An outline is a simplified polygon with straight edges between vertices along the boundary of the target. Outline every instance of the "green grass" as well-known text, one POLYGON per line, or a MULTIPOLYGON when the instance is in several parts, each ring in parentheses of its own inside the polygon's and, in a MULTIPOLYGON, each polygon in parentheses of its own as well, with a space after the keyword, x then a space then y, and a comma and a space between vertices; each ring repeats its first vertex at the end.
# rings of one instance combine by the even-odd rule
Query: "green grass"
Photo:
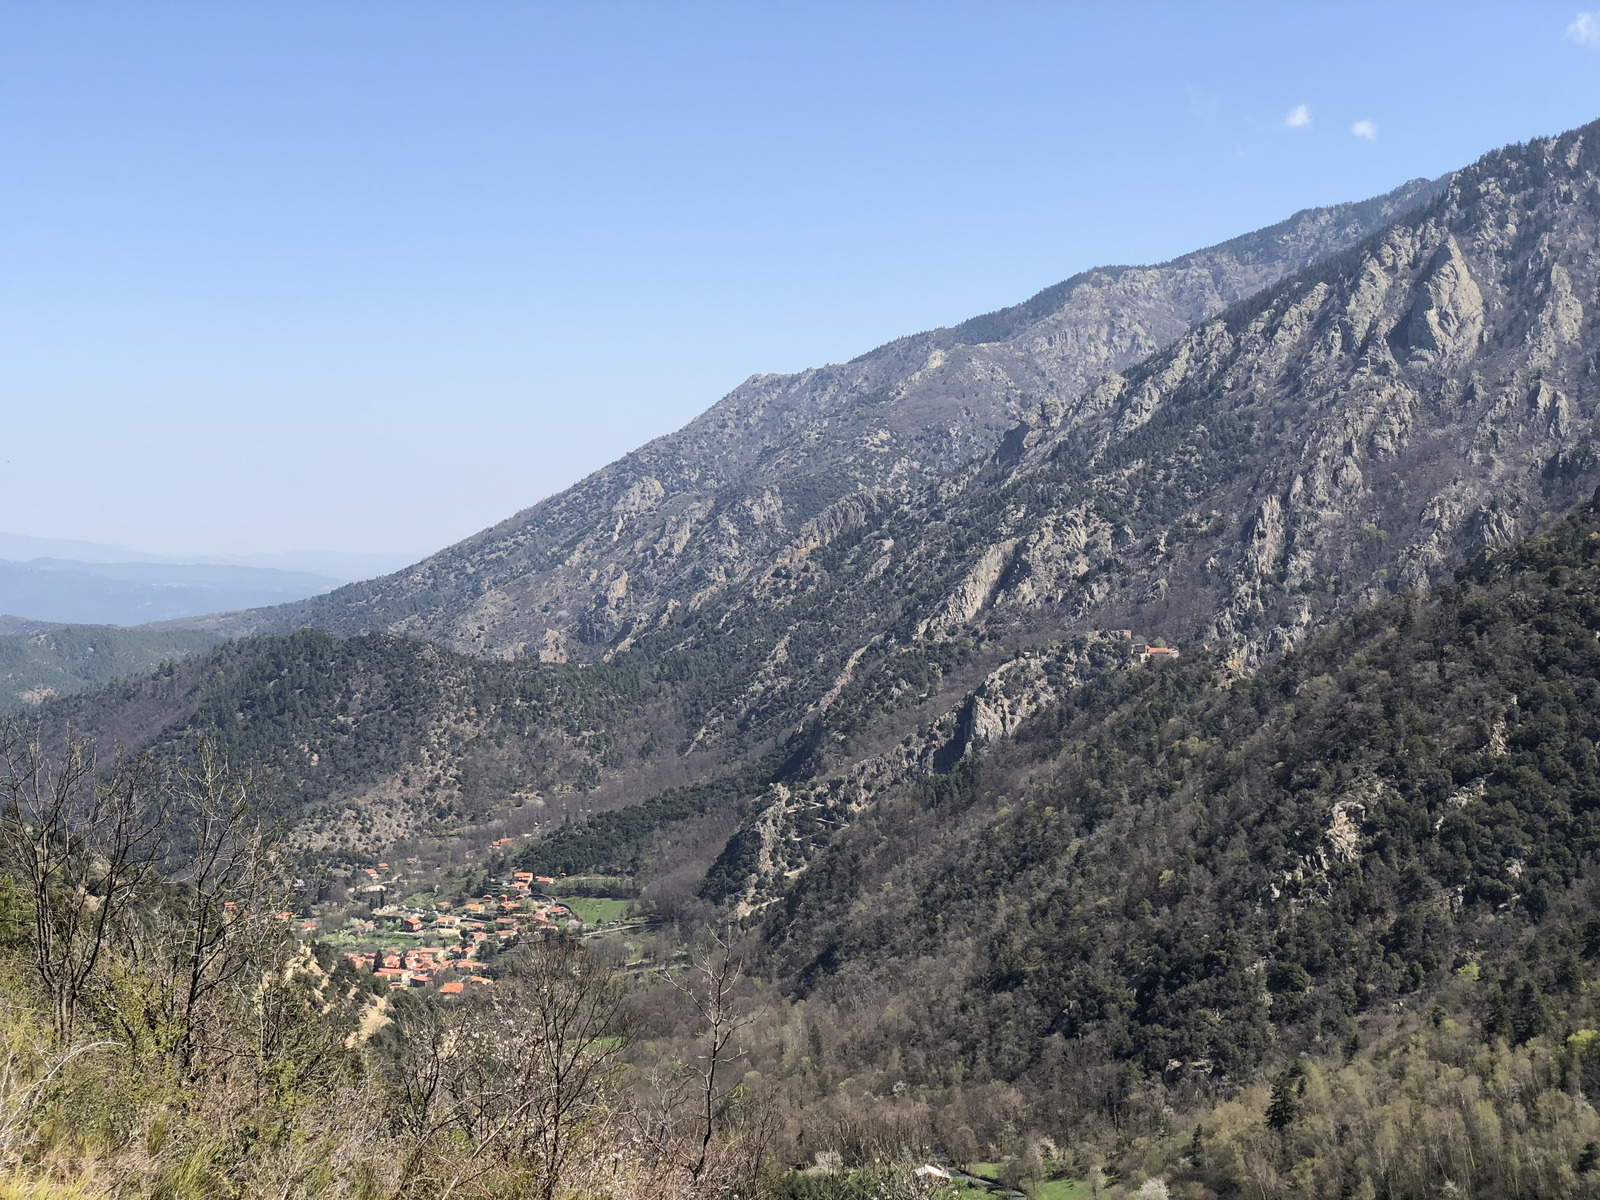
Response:
POLYGON ((632 886, 632 881, 630 877, 589 874, 563 877, 556 879, 553 883, 538 885, 542 890, 552 895, 564 896, 572 887, 586 887, 596 890, 613 889, 627 895, 632 886))
POLYGON ((562 902, 581 920, 587 925, 612 921, 620 918, 630 901, 615 899, 570 896, 562 898, 562 902))
POLYGON ((1056 1179, 1044 1182, 1040 1185, 1036 1195, 1038 1200, 1080 1200, 1090 1194, 1088 1186, 1084 1181, 1073 1179, 1056 1179))
POLYGON ((319 929, 313 932, 314 940, 339 948, 370 947, 401 944, 420 945, 427 944, 429 935, 392 931, 367 932, 348 930, 325 932, 319 929))

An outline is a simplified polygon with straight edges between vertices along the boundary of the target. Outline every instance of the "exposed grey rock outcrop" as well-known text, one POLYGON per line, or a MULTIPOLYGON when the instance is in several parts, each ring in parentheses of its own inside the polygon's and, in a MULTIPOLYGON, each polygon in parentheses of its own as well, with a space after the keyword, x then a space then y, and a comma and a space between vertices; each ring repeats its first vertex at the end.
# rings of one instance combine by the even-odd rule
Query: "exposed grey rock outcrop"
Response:
POLYGON ((724 855, 724 871, 713 871, 713 877, 729 875, 737 859, 745 867, 734 890, 711 898, 730 903, 741 918, 773 901, 809 866, 816 853, 888 789, 945 771, 990 743, 1013 734, 1018 726, 1092 671, 1090 646, 1118 639, 1097 635, 1069 644, 1059 644, 1012 659, 988 674, 973 692, 883 753, 861 758, 803 783, 773 785, 754 807, 724 855))
POLYGON ((1220 318, 1205 322, 1135 371, 1112 375, 1071 404, 1047 404, 1007 435, 1002 478, 974 473, 964 494, 942 500, 974 551, 971 570, 1014 538, 1022 547, 1016 569, 974 620, 990 632, 1037 625, 1042 610, 1053 633, 1096 616, 1185 640, 1236 646, 1241 667, 1286 647, 1329 616, 1397 588, 1424 586, 1479 546, 1500 547, 1592 491, 1597 480, 1594 298, 1600 295, 1600 253, 1595 216, 1597 131, 1592 128, 1493 154, 1458 175, 1434 203, 1328 264, 1301 273, 1220 318))

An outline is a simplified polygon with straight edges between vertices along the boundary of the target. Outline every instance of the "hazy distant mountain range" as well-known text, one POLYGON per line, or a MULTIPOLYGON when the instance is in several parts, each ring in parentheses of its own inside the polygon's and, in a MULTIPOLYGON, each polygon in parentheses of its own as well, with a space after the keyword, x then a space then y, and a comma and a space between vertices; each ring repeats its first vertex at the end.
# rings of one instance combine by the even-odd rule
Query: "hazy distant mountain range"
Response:
POLYGON ((99 563, 43 558, 20 562, 0 560, 0 612, 55 622, 115 625, 138 625, 207 613, 281 603, 325 592, 339 585, 336 580, 310 574, 252 567, 153 563, 99 563))
POLYGON ((369 578, 393 571, 413 561, 413 556, 397 553, 356 552, 309 550, 241 555, 219 554, 159 555, 122 546, 69 539, 47 538, 0 532, 0 560, 19 562, 37 559, 56 559, 99 564, 136 563, 159 563, 179 565, 222 565, 260 568, 316 576, 342 583, 369 578))
POLYGON ((404 556, 312 551, 254 555, 183 558, 150 554, 114 545, 0 533, 0 612, 34 621, 107 625, 134 625, 219 612, 275 605, 324 593, 346 582, 393 569, 404 556))

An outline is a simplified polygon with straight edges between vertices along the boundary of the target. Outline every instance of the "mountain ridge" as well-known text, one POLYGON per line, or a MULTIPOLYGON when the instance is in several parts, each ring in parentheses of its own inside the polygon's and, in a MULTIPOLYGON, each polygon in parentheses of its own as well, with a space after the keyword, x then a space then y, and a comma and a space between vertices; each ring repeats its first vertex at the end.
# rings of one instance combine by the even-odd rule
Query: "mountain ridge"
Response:
MULTIPOLYGON (((612 789, 591 820, 656 794, 661 770, 731 771, 776 754, 774 770, 750 775, 717 810, 740 828, 714 856, 712 898, 751 908, 771 902, 829 843, 894 789, 952 768, 1104 669, 1089 645, 1106 628, 1214 648, 1234 673, 1252 671, 1326 623, 1405 586, 1418 586, 1486 540, 1503 540, 1578 501, 1595 482, 1594 405, 1584 347, 1597 293, 1591 128, 1491 153, 1459 173, 1425 206, 1189 329, 1164 350, 1072 396, 1047 395, 1027 407, 987 451, 930 477, 843 479, 803 523, 771 486, 730 485, 696 529, 635 481, 594 477, 634 504, 597 527, 591 511, 569 513, 577 531, 551 555, 588 600, 595 662, 630 663, 652 687, 648 758, 589 764, 612 789), (634 579, 601 570, 608 553, 660 562, 691 594, 653 598, 641 622, 634 579), (710 556, 682 564, 673 548, 636 536, 641 525, 678 532, 710 556), (765 538, 760 555, 737 552, 751 528, 765 538)), ((426 636, 428 616, 454 602, 438 591, 411 596, 389 636, 426 636)), ((638 815, 621 841, 590 839, 600 853, 633 856, 661 827, 638 815)), ((492 579, 474 594, 479 615, 486 600, 517 616, 517 600, 492 579)), ((488 631, 457 651, 511 659, 536 657, 492 642, 488 631)), ((669 804, 649 810, 670 826, 699 811, 669 804)), ((710 425, 737 426, 737 403, 707 414, 710 425)), ((914 398, 921 379, 912 371, 896 396, 914 398)))
POLYGON ((1097 268, 1046 289, 1024 302, 951 327, 897 339, 849 362, 782 376, 756 375, 675 434, 654 440, 569 489, 394 576, 342 588, 317 602, 193 623, 227 634, 282 632, 307 624, 347 633, 378 629, 432 638, 466 652, 498 656, 591 659, 624 647, 668 607, 695 604, 730 578, 757 570, 808 522, 863 487, 904 495, 991 448, 1020 415, 1047 396, 1074 393, 1114 364, 1129 364, 1175 338, 1194 322, 1291 270, 1341 248, 1438 190, 1442 181, 1414 180, 1376 199, 1297 213, 1284 222, 1154 267, 1097 268), (961 338, 1004 334, 1010 341, 966 345, 961 338))

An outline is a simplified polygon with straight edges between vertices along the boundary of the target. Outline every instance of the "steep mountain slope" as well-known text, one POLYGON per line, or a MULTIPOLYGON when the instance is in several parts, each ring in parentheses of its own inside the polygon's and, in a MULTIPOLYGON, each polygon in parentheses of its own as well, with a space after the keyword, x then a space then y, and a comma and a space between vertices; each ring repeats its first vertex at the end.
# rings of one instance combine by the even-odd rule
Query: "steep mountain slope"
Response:
POLYGON ((1322 624, 1400 589, 1424 586, 1482 544, 1499 545, 1586 497, 1600 479, 1594 377, 1600 274, 1596 127, 1494 153, 1457 175, 1437 199, 1339 258, 1308 269, 1196 328, 1169 350, 1012 430, 992 460, 909 501, 866 490, 832 507, 755 580, 724 586, 713 601, 638 641, 641 651, 700 655, 701 676, 684 696, 693 745, 735 752, 816 722, 815 776, 798 790, 791 779, 756 806, 719 874, 745 877, 745 902, 772 898, 807 862, 815 822, 837 831, 887 787, 955 761, 1084 677, 1087 634, 1113 627, 1214 648, 1234 673, 1260 665, 1322 624), (957 677, 970 689, 988 677, 964 704, 947 692, 957 677), (1002 660, 1030 651, 1008 671, 1002 660))
POLYGON ((864 1063, 891 1048, 913 1081, 1025 1076, 1052 1054, 1070 1057, 1087 1092, 1119 1087, 1119 1061, 1172 1085, 1247 1078, 1264 1059, 1331 1050, 1352 1035, 1355 1019, 1462 976, 1475 981, 1467 1002, 1488 1035, 1520 1043, 1565 1020, 1551 994, 1575 995, 1600 949, 1595 876, 1600 840, 1600 502, 1502 554, 1485 550, 1427 597, 1395 596, 1320 634, 1270 669, 1230 686, 1223 661, 1207 653, 1108 672, 1025 724, 1016 739, 939 781, 897 791, 830 847, 766 921, 770 961, 794 990, 839 998, 856 1025, 837 1034, 864 1063), (895 997, 916 994, 915 1020, 895 997))
POLYGON ((960 568, 948 593, 918 610, 909 640, 938 640, 962 633, 1070 632, 1097 624, 1127 624, 1187 641, 1234 643, 1245 662, 1285 646, 1328 616, 1398 588, 1418 586, 1480 544, 1501 544, 1588 494, 1596 476, 1595 311, 1600 298, 1599 147, 1591 128, 1495 153, 1456 175, 1441 197, 1350 253, 1299 274, 1187 334, 1172 349, 1011 431, 993 463, 931 501, 861 522, 867 536, 895 540, 893 552, 869 582, 831 578, 833 612, 850 611, 849 589, 888 585, 897 595, 960 568))
POLYGON ((1002 431, 1044 402, 1069 402, 1108 370, 1129 366, 1176 339, 1193 324, 1294 271, 1345 249, 1437 192, 1439 184, 1418 180, 1374 200, 1303 212, 1278 225, 1156 267, 1095 269, 1058 284, 1023 304, 952 327, 898 340, 851 362, 787 376, 755 376, 678 433, 654 441, 567 491, 405 571, 296 605, 209 622, 226 633, 279 632, 310 625, 341 633, 381 630, 425 636, 464 651, 500 657, 591 658, 626 644, 671 611, 698 605, 729 584, 759 575, 829 504, 867 488, 886 498, 912 495, 995 445, 1002 431))
MULTIPOLYGON (((1019 431, 1024 449, 1010 488, 1074 488, 1071 504, 1053 494, 1050 517, 1076 523, 1090 544, 1127 539, 1127 571, 1096 603, 1125 605, 1152 626, 1207 640, 1242 636, 1254 655, 1284 645, 1342 603, 1420 584, 1476 544, 1503 544, 1540 517, 1586 494, 1595 474, 1595 313, 1600 277, 1596 219, 1600 129, 1591 128, 1495 154, 1456 175, 1443 196, 1359 249, 1295 277, 1197 330, 1126 378, 1113 376, 1074 405, 1046 410, 1035 428, 1019 431), (1175 545, 1214 514, 1224 514, 1221 536, 1175 545)), ((1000 602, 1023 606, 1073 589, 1050 552, 1057 543, 1039 521, 1024 533, 1000 602)))

